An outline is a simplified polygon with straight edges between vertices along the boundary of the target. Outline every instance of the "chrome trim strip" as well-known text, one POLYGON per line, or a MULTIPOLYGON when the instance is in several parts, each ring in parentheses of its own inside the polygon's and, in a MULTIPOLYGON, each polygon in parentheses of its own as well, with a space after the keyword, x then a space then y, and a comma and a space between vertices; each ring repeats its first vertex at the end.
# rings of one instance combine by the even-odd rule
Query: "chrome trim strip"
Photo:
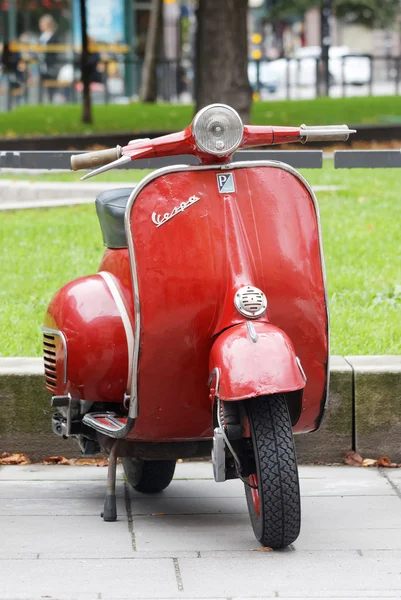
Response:
POLYGON ((216 379, 215 388, 215 396, 218 396, 220 380, 220 369, 216 367, 215 367, 210 374, 208 381, 208 386, 210 387, 212 383, 214 378, 216 379))
POLYGON ((307 382, 307 378, 305 373, 301 364, 301 362, 298 356, 296 356, 296 361, 305 383, 307 382))
POLYGON ((324 411, 327 407, 330 371, 329 365, 330 349, 328 299, 321 229, 320 216, 316 196, 310 185, 303 176, 290 165, 277 161, 244 161, 220 165, 197 165, 193 166, 179 165, 164 167, 151 173, 141 180, 131 194, 127 206, 125 216, 125 227, 129 253, 134 295, 135 329, 134 334, 134 354, 132 366, 132 374, 129 413, 130 418, 135 419, 138 413, 138 387, 137 376, 139 357, 139 350, 141 326, 140 321, 140 307, 139 288, 134 245, 131 227, 131 213, 136 199, 142 190, 155 179, 163 175, 185 171, 221 170, 263 166, 282 169, 289 172, 299 179, 309 193, 312 199, 317 220, 321 267, 323 278, 328 330, 328 359, 326 367, 326 394, 324 411))
POLYGON ((258 339, 258 336, 255 329, 254 324, 249 321, 247 321, 246 324, 247 330, 252 342, 256 343, 258 339))
POLYGON ((134 336, 131 322, 122 297, 114 280, 114 277, 108 272, 103 271, 98 273, 104 280, 107 285, 118 308, 124 327, 127 341, 128 353, 128 375, 126 389, 128 394, 132 375, 132 361, 131 359, 133 354, 134 340, 134 336))
POLYGON ((67 370, 68 354, 66 337, 65 337, 64 333, 59 330, 57 330, 45 327, 41 327, 43 333, 50 333, 50 334, 59 336, 61 340, 63 346, 64 352, 64 374, 63 383, 67 383, 67 370))
POLYGON ((82 422, 86 425, 104 434, 114 438, 119 439, 124 438, 129 432, 132 428, 134 423, 133 419, 128 418, 126 424, 122 425, 118 420, 111 416, 106 413, 88 413, 83 417, 82 422), (97 422, 96 417, 106 418, 115 425, 114 427, 108 426, 97 422))

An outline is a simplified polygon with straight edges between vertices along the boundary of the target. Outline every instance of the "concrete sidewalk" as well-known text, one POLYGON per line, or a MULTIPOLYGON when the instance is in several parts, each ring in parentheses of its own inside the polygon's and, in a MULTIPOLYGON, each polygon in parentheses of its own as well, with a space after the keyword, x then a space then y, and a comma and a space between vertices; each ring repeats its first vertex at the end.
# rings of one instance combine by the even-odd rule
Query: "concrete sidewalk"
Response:
POLYGON ((119 470, 118 484, 118 523, 104 523, 99 516, 103 501, 106 476, 106 468, 57 466, 0 467, 1 530, 0 561, 0 599, 5 600, 51 598, 61 600, 151 599, 228 598, 401 598, 401 470, 384 470, 343 467, 300 467, 303 521, 301 535, 293 546, 282 552, 263 552, 253 536, 241 482, 235 481, 218 484, 213 481, 211 465, 206 463, 182 463, 177 465, 176 478, 165 492, 157 496, 144 496, 128 489, 119 470))

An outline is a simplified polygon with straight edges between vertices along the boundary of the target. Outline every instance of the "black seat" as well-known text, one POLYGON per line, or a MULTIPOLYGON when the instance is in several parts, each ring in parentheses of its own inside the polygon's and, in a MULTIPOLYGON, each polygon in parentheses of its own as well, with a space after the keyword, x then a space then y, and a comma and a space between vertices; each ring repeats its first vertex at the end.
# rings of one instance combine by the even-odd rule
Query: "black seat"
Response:
POLYGON ((102 193, 96 198, 96 208, 102 232, 104 245, 111 249, 126 248, 127 243, 124 220, 125 212, 129 198, 135 187, 123 188, 109 190, 102 193))

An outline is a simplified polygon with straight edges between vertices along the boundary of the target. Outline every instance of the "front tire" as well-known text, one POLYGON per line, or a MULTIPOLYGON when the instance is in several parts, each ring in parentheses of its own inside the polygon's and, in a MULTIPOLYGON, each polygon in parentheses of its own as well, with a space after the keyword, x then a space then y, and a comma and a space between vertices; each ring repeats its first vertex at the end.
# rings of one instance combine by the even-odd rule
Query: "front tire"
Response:
POLYGON ((284 394, 278 394, 249 400, 246 404, 252 439, 252 443, 257 471, 248 479, 255 489, 245 484, 245 492, 251 521, 256 538, 263 546, 277 549, 286 547, 297 539, 300 529, 300 496, 297 464, 291 422, 284 394))
POLYGON ((128 482, 136 491, 147 494, 153 494, 158 493, 165 489, 171 482, 174 475, 176 460, 155 460, 143 461, 138 459, 124 458, 123 463, 124 471, 128 482))

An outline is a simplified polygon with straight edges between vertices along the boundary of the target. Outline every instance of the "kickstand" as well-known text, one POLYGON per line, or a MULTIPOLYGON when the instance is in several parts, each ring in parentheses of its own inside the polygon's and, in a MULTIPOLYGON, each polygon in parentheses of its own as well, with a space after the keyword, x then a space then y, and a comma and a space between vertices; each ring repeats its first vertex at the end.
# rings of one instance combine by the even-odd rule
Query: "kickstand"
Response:
POLYGON ((104 511, 100 514, 106 522, 112 522, 117 520, 116 495, 116 477, 117 455, 119 440, 116 440, 110 452, 109 459, 107 481, 107 488, 104 507, 104 511))

